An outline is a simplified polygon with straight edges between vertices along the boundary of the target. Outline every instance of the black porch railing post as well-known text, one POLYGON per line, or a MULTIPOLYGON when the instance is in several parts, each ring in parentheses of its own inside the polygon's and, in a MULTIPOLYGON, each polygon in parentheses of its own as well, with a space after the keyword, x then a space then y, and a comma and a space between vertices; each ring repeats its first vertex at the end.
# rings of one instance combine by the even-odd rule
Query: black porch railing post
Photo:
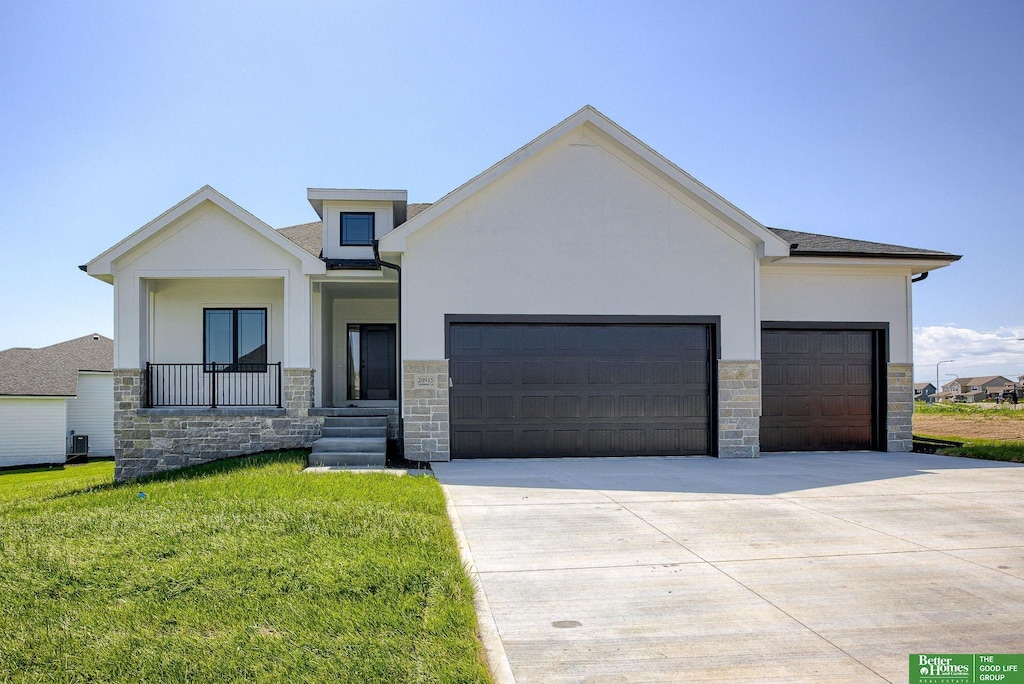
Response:
POLYGON ((145 408, 152 408, 153 404, 152 397, 152 391, 153 383, 151 363, 147 361, 146 363, 145 376, 146 389, 145 400, 145 408))
POLYGON ((282 366, 281 362, 277 362, 277 407, 282 409, 282 395, 283 391, 282 384, 282 366))
POLYGON ((212 366, 213 370, 210 374, 211 382, 211 388, 210 407, 213 409, 217 408, 217 364, 213 362, 212 366))

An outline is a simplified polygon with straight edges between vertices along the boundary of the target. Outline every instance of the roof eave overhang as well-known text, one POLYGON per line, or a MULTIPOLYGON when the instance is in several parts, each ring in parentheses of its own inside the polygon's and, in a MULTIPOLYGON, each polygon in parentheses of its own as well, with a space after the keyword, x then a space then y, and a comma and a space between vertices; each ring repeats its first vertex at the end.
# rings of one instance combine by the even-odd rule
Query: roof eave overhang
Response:
POLYGON ((908 269, 915 274, 946 267, 961 258, 957 255, 896 255, 870 254, 800 253, 781 259, 773 260, 773 263, 782 266, 805 267, 824 267, 831 268, 846 267, 908 269))
POLYGON ((407 206, 407 190, 365 189, 343 189, 321 188, 307 188, 307 198, 319 217, 323 220, 323 205, 325 201, 378 202, 390 202, 394 205, 407 206))

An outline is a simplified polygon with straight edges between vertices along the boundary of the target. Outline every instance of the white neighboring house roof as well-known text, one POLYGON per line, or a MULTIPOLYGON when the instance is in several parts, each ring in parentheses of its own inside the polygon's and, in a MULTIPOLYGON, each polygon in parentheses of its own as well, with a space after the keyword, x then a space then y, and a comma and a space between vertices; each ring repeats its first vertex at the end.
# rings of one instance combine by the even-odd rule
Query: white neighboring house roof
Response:
POLYGON ((451 192, 381 238, 380 243, 381 251, 404 252, 406 237, 452 209, 476 193, 503 177, 571 132, 588 124, 621 145, 652 168, 751 236, 760 247, 758 257, 786 257, 790 255, 789 243, 774 233, 687 173, 591 106, 587 105, 563 121, 499 162, 451 192))
POLYGON ((13 348, 0 351, 0 396, 43 397, 64 397, 76 395, 79 371, 112 372, 113 364, 113 340, 96 333, 41 348, 13 348))
POLYGON ((275 246, 301 262, 303 273, 325 273, 324 263, 209 185, 201 188, 87 263, 82 269, 88 274, 108 282, 112 282, 115 260, 159 233, 185 214, 206 202, 212 203, 260 235, 275 246))

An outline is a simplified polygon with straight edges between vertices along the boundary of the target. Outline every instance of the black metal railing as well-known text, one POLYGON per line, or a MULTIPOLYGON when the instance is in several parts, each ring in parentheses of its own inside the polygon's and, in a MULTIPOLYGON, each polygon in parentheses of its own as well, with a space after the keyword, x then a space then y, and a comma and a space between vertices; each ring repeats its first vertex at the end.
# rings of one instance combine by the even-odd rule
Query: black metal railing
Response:
POLYGON ((282 407, 281 363, 261 363, 223 364, 217 363, 191 364, 146 363, 146 407, 282 407))

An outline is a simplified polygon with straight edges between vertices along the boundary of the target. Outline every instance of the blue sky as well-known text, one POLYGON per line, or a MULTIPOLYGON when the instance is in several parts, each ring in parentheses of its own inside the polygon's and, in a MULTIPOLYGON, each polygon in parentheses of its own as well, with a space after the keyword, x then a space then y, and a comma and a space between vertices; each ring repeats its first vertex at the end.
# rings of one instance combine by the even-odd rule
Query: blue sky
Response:
POLYGON ((316 219, 304 193, 308 186, 407 188, 411 202, 435 200, 586 104, 594 106, 765 225, 963 253, 964 260, 914 286, 917 377, 932 380, 937 359, 958 359, 942 372, 1024 374, 1024 317, 1019 284, 1024 233, 1024 2, 916 2, 912 1, 536 2, 441 3, 67 2, 9 0, 0 11, 0 347, 40 346, 95 331, 112 334, 112 289, 76 268, 207 182, 276 228, 316 219))

